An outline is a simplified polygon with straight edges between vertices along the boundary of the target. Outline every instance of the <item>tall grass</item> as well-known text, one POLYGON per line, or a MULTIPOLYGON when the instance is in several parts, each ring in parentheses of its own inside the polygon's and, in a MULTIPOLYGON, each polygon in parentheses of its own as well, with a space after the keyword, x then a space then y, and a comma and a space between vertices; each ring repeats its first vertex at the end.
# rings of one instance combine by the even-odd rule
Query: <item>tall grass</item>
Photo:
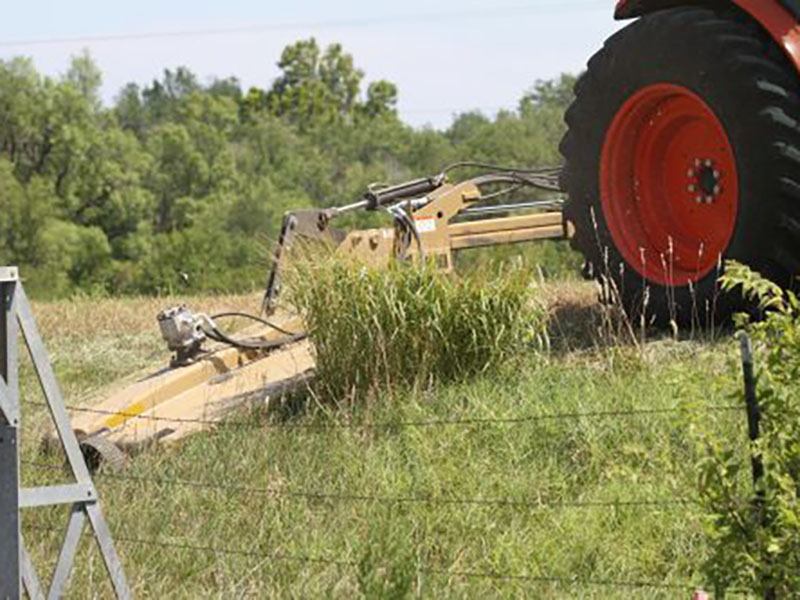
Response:
POLYGON ((323 393, 333 399, 354 398, 380 389, 453 381, 488 371, 531 348, 541 346, 545 336, 545 310, 536 299, 536 286, 530 271, 517 268, 498 275, 459 277, 440 273, 431 265, 396 265, 378 271, 350 261, 332 258, 315 264, 306 263, 294 273, 290 294, 293 303, 304 316, 316 351, 318 378, 323 393))
MULTIPOLYGON (((674 408, 688 402, 699 407, 726 404, 738 378, 729 382, 728 343, 655 341, 634 361, 611 360, 592 324, 552 330, 555 351, 544 361, 536 355, 511 361, 514 368, 488 372, 432 390, 398 390, 395 402, 360 404, 347 411, 307 411, 283 428, 282 415, 255 411, 177 445, 135 456, 125 474, 100 473, 96 480, 112 534, 137 598, 253 597, 258 598, 373 598, 377 597, 670 599, 689 596, 678 590, 587 584, 586 580, 677 584, 705 582, 700 568, 711 549, 703 531, 704 515, 700 505, 558 508, 559 503, 649 501, 694 497, 698 486, 694 465, 700 452, 680 415, 657 414, 612 418, 514 421, 528 415, 674 408), (541 508, 448 504, 458 497, 541 503, 541 508), (543 577, 541 581, 468 577, 467 572, 543 577), (438 502, 380 502, 370 498, 429 498, 438 502), (375 427, 371 424, 442 423, 438 426, 375 427), (313 561, 314 557, 348 562, 348 566, 313 561), (208 481, 225 489, 190 484, 208 481), (352 500, 338 500, 329 495, 351 495, 352 500)), ((101 300, 86 308, 99 315, 120 314, 89 330, 82 305, 37 304, 34 308, 68 403, 74 404, 130 370, 169 358, 156 327, 150 325, 151 299, 101 300), (141 327, 122 340, 118 323, 139 323, 141 327)), ((41 576, 53 573, 70 508, 30 509, 23 512, 24 540, 41 576)), ((45 408, 26 404, 23 411, 23 485, 67 484, 60 459, 38 449, 45 408)), ((68 597, 112 597, 96 547, 84 534, 68 597)), ((573 320, 588 319, 594 306, 592 285, 578 283, 529 291, 551 308, 575 305, 573 320)), ((744 416, 737 412, 698 412, 698 424, 720 439, 746 440, 744 416)), ((208 311, 253 306, 257 297, 191 299, 188 304, 208 311)), ((35 400, 33 374, 28 367, 22 373, 24 400, 35 400)), ((530 286, 528 272, 509 274, 530 286)))

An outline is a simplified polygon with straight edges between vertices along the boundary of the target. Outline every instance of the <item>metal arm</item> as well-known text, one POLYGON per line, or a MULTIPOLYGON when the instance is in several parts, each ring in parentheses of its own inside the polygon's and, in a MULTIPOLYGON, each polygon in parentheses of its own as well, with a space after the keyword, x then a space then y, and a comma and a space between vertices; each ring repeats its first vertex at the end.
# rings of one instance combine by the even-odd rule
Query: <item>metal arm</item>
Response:
POLYGON ((443 269, 452 269, 452 252, 469 248, 566 237, 568 232, 557 201, 512 203, 501 206, 480 206, 485 199, 481 189, 491 185, 508 185, 510 190, 523 187, 558 192, 558 170, 518 171, 509 169, 480 175, 455 185, 447 183, 445 173, 377 190, 369 190, 361 201, 343 207, 292 212, 285 216, 268 278, 262 309, 267 315, 275 309, 281 289, 281 271, 285 258, 298 237, 323 242, 336 252, 355 256, 373 264, 382 264, 392 259, 403 259, 416 254, 435 257, 443 269), (348 232, 331 227, 331 222, 339 216, 361 210, 375 210, 386 208, 395 219, 395 228, 348 232), (476 220, 475 218, 528 210, 528 214, 476 220), (461 215, 472 220, 461 223, 453 221, 461 215), (551 212, 541 213, 547 207, 551 212))

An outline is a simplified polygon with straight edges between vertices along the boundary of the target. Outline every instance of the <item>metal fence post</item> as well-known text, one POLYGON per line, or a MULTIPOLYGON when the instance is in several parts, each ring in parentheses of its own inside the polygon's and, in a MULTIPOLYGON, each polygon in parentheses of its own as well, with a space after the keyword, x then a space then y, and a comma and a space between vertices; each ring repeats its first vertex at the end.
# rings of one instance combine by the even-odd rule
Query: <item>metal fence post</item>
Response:
POLYGON ((59 386, 16 268, 0 266, 0 407, 0 600, 17 600, 23 589, 32 600, 43 598, 45 592, 20 532, 20 509, 71 504, 72 510, 65 531, 61 549, 47 593, 47 598, 60 598, 65 594, 82 531, 87 522, 100 551, 117 598, 126 600, 132 597, 107 524, 100 507, 99 498, 65 407, 59 386), (67 465, 74 482, 60 485, 19 488, 19 446, 20 408, 18 378, 18 334, 24 337, 27 350, 44 395, 49 412, 67 459, 67 465))
POLYGON ((16 282, 16 269, 0 268, 0 598, 19 599, 21 591, 20 563, 21 556, 19 512, 19 474, 18 435, 19 418, 17 368, 17 324, 13 308, 16 282))
MULTIPOLYGON (((741 334, 740 339, 745 397, 747 411, 748 431, 749 440, 754 443, 760 439, 760 429, 761 411, 757 396, 754 360, 751 339, 745 334, 741 334)), ((751 453, 751 462, 752 477, 756 490, 756 504, 759 506, 763 505, 763 491, 759 488, 764 476, 764 465, 759 453, 751 453)))
MULTIPOLYGON (((741 334, 740 339, 745 397, 747 411, 748 435, 751 445, 759 441, 761 434, 761 407, 758 399, 755 372, 755 364, 751 339, 745 334, 741 334)), ((765 471, 761 452, 751 448, 751 469, 755 495, 753 505, 759 520, 760 526, 765 528, 769 526, 769 517, 766 510, 766 495, 762 484, 765 476, 765 471)), ((776 596, 776 590, 770 587, 765 590, 764 595, 765 600, 774 600, 776 596)))

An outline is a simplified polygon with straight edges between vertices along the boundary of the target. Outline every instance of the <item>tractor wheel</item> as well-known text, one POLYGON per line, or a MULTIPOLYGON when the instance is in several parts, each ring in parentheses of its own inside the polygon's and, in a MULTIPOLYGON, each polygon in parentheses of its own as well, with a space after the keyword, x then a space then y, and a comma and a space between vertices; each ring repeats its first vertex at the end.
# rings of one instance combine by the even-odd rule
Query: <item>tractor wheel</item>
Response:
POLYGON ((787 288, 800 271, 800 103, 797 74, 771 39, 754 23, 733 9, 679 8, 647 15, 615 34, 590 61, 587 72, 576 85, 576 100, 565 117, 569 128, 560 148, 566 160, 562 183, 569 196, 564 216, 575 225, 574 247, 584 255, 595 276, 610 285, 630 316, 643 316, 649 322, 684 324, 693 321, 708 324, 728 317, 732 311, 745 307, 740 299, 720 295, 718 279, 726 259, 741 261, 787 288))

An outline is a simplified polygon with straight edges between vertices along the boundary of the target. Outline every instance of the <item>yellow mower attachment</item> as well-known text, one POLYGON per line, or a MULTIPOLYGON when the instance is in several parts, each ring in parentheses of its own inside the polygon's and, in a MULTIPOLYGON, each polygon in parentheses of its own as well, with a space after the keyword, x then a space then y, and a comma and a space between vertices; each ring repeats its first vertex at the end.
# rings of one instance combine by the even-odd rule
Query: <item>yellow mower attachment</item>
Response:
POLYGON ((326 251, 350 257, 379 268, 395 260, 431 259, 443 270, 453 269, 453 254, 464 249, 568 237, 571 233, 561 214, 559 199, 497 204, 499 197, 526 187, 558 193, 557 169, 523 171, 460 163, 433 177, 386 188, 371 188, 359 202, 345 207, 294 212, 286 214, 267 283, 263 306, 270 320, 254 315, 242 315, 258 323, 234 337, 223 332, 216 320, 229 315, 206 316, 182 307, 170 308, 157 316, 163 338, 173 353, 170 365, 113 392, 103 402, 83 408, 72 424, 91 463, 123 464, 125 454, 148 444, 174 442, 192 433, 210 429, 238 406, 264 402, 309 382, 315 366, 313 349, 301 318, 278 304, 281 287, 281 274, 299 239, 307 248, 319 243, 326 251), (330 226, 337 218, 356 211, 380 211, 390 214, 394 226, 349 232, 330 226), (485 174, 454 184, 446 180, 449 172, 465 167, 484 168, 485 174))
POLYGON ((119 464, 123 456, 155 442, 171 443, 193 433, 210 429, 232 411, 245 405, 262 404, 306 383, 313 373, 314 361, 310 342, 304 337, 301 319, 287 313, 279 313, 272 318, 280 328, 294 333, 287 335, 269 326, 260 324, 240 332, 238 341, 247 341, 247 346, 215 341, 207 348, 198 347, 193 356, 175 354, 169 367, 144 375, 131 384, 120 387, 99 404, 88 406, 72 419, 72 425, 90 462, 97 464, 102 461, 119 464))
POLYGON ((447 183, 446 173, 457 168, 483 166, 472 163, 458 163, 437 176, 379 190, 371 189, 360 202, 340 208, 297 211, 285 215, 267 284, 262 310, 268 315, 276 310, 281 289, 281 273, 298 238, 308 245, 321 244, 334 253, 353 257, 373 266, 383 266, 394 260, 405 260, 423 257, 434 259, 438 267, 449 272, 453 267, 453 255, 458 251, 482 247, 521 243, 547 239, 565 239, 573 234, 572 226, 564 221, 560 199, 502 204, 491 203, 506 194, 525 188, 533 188, 553 193, 559 191, 558 169, 523 171, 503 169, 455 184, 447 183), (332 222, 345 215, 362 210, 373 211, 384 210, 393 217, 394 227, 347 232, 333 227, 332 222), (499 192, 484 193, 487 186, 507 186, 499 192))

